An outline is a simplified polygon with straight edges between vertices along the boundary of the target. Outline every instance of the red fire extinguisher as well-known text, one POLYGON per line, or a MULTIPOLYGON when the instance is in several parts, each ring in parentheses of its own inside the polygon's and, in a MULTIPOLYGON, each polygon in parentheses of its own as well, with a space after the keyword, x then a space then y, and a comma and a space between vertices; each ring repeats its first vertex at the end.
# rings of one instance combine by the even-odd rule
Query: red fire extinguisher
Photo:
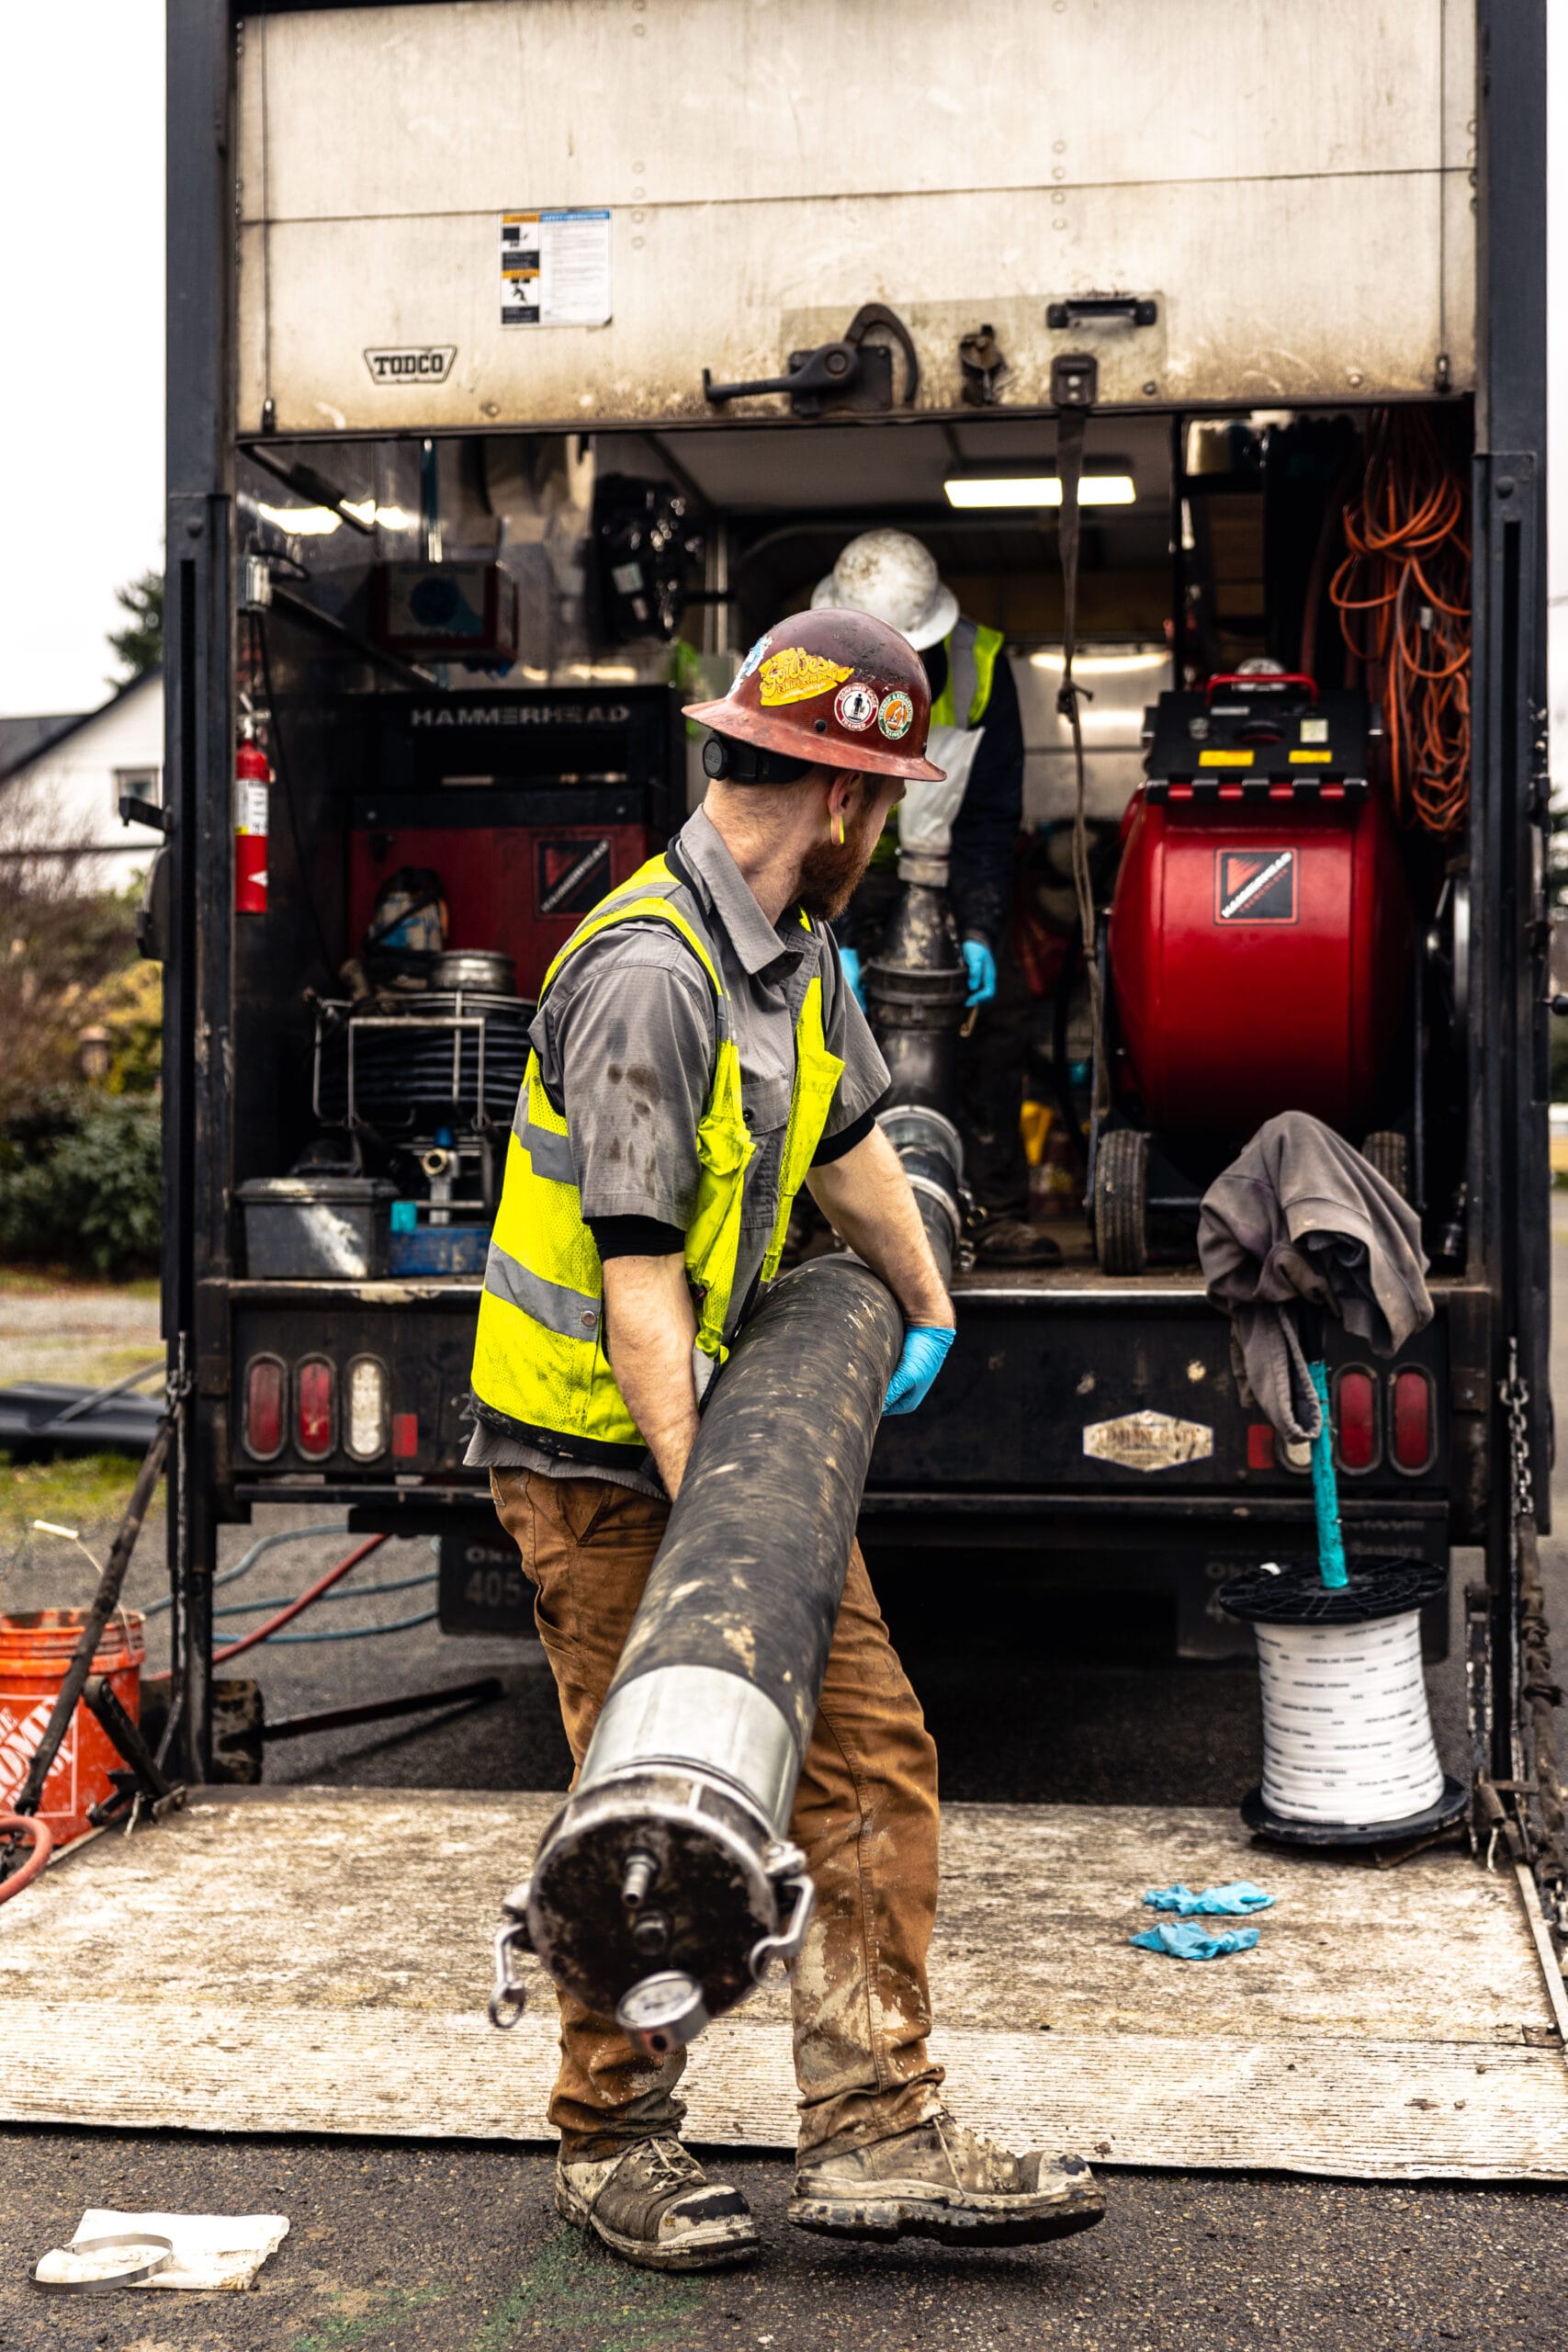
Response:
POLYGON ((268 909, 267 848, 269 763, 257 743, 248 737, 241 740, 236 754, 234 800, 235 865, 235 912, 242 914, 265 914, 268 909))

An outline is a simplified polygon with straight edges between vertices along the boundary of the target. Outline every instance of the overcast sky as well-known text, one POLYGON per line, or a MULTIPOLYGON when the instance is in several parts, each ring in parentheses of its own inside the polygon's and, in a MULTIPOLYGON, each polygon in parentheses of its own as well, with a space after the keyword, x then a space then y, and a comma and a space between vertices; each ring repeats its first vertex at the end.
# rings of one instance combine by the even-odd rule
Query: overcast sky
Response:
POLYGON ((0 563, 0 713, 77 711, 103 700, 113 660, 104 636, 116 623, 115 586, 163 560, 163 0, 0 0, 0 465, 4 469, 0 563))
MULTIPOLYGON (((6 354, 0 370, 0 462, 4 468, 5 544, 0 548, 0 713, 76 711, 102 700, 112 660, 104 637, 117 622, 116 586, 162 561, 163 229, 163 0, 0 0, 0 313, 6 354)), ((1552 482, 1554 775, 1568 784, 1568 461, 1558 462, 1552 482)), ((1553 414, 1568 396, 1568 235, 1552 254, 1553 414)), ((1555 74, 1552 219, 1568 221, 1568 73, 1555 74)), ((1551 9, 1559 40, 1568 47, 1568 6, 1551 9)))

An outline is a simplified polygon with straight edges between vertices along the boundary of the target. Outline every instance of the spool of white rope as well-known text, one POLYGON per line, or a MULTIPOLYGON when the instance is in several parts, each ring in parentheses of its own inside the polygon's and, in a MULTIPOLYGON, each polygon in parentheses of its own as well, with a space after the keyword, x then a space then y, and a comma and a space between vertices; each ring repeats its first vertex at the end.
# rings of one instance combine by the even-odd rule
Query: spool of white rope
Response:
POLYGON ((1352 1562, 1348 1585, 1329 1589, 1314 1567, 1267 1565, 1225 1588, 1219 1598, 1231 1613, 1253 1622, 1258 1650, 1264 1747, 1262 1785, 1255 1797, 1267 1819, 1312 1830, 1359 1832, 1412 1823, 1462 1794, 1445 1780, 1433 1737, 1421 1657, 1420 1607, 1443 1590, 1442 1569, 1414 1558, 1352 1562))
POLYGON ((1355 1624, 1256 1624, 1261 1686, 1264 1737, 1263 1799, 1269 1812, 1286 1820, 1360 1827, 1405 1820, 1438 1803, 1444 1778, 1434 1744, 1421 1657, 1419 1611, 1355 1624))

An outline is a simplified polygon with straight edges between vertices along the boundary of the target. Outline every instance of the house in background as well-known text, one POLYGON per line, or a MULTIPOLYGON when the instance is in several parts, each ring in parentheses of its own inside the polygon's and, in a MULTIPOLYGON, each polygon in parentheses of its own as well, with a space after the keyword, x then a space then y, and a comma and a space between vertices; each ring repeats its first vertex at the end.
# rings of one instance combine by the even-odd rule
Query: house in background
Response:
POLYGON ((160 803, 164 739, 163 673, 155 668, 120 689, 97 709, 85 714, 53 717, 28 716, 0 718, 0 859, 38 858, 64 861, 80 888, 118 891, 143 876, 163 837, 152 826, 121 823, 118 802, 124 794, 160 803))

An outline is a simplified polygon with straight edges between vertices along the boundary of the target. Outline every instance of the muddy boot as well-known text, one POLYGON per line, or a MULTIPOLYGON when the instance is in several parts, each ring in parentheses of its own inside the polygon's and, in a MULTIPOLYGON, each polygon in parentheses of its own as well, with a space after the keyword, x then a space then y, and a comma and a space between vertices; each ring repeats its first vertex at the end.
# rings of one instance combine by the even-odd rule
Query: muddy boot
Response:
POLYGON ((787 2218, 807 2230, 886 2242, 908 2233, 931 2237, 951 2245, 976 2246, 1036 2243, 1081 2232, 1103 2218, 1103 2201, 1086 2162, 1073 2155, 1053 2158, 1038 2151, 1017 2156, 958 2126, 944 2112, 911 2131, 837 2154, 805 2160, 798 2169, 787 2218))
POLYGON ((674 2136, 635 2141, 622 2154, 604 2161, 558 2161, 556 2194, 557 2211, 578 2227, 592 2231, 614 2252, 634 2265, 673 2273, 712 2268, 745 2261, 758 2251, 758 2234, 745 2198, 733 2187, 709 2183, 700 2165, 674 2136))

